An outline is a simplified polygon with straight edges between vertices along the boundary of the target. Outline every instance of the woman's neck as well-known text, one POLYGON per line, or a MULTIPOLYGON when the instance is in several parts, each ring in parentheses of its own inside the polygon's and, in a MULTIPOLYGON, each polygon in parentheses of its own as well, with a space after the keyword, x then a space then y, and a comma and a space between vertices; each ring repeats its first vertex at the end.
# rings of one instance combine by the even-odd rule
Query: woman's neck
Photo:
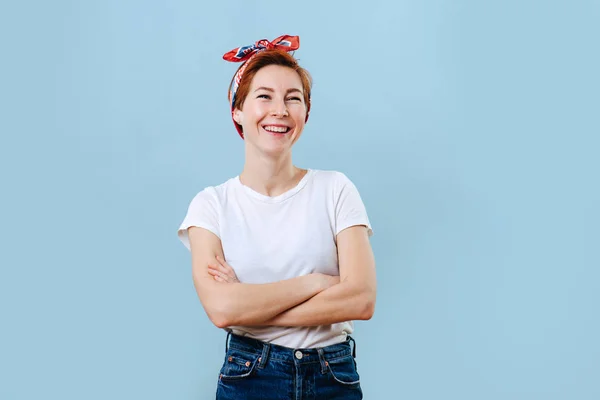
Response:
POLYGON ((257 192, 267 196, 274 197, 284 193, 297 185, 306 173, 306 171, 294 166, 291 157, 291 153, 286 156, 278 159, 266 157, 247 157, 243 170, 239 177, 242 184, 252 189, 257 192))

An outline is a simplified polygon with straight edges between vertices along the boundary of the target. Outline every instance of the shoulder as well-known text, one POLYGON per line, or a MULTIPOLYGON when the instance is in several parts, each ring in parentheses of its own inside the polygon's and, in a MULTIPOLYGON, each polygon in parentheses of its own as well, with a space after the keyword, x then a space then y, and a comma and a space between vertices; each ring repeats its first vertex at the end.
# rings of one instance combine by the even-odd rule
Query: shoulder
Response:
POLYGON ((237 177, 233 177, 220 184, 204 187, 203 189, 196 193, 192 200, 192 203, 205 203, 218 204, 222 203, 234 186, 236 181, 237 181, 237 177))
POLYGON ((312 169, 313 176, 315 180, 323 182, 345 182, 350 180, 347 175, 340 171, 334 170, 328 170, 312 169))
POLYGON ((321 185, 320 190, 325 190, 330 200, 330 210, 332 218, 332 223, 335 228, 336 237, 342 230, 355 225, 362 225, 367 227, 369 237, 373 233, 366 209, 360 194, 352 180, 344 173, 335 170, 318 170, 313 173, 316 184, 321 185))
POLYGON ((313 175, 313 179, 316 184, 326 186, 336 191, 342 190, 346 187, 354 187, 354 184, 350 178, 344 173, 340 171, 334 170, 317 170, 313 169, 312 171, 313 175))
POLYGON ((187 230, 191 227, 200 227, 208 230, 218 237, 220 237, 220 225, 219 221, 223 206, 223 202, 227 195, 228 188, 231 184, 233 178, 223 183, 215 186, 208 186, 201 190, 194 196, 189 204, 186 214, 178 229, 178 235, 186 247, 190 248, 190 243, 187 230))

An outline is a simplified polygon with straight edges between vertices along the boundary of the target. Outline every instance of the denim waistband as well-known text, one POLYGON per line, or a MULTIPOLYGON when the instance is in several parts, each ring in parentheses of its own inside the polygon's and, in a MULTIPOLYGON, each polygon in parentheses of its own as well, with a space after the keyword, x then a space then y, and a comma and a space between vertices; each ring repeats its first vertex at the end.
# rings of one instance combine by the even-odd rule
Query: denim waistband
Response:
POLYGON ((226 351, 231 348, 248 353, 260 355, 264 363, 268 358, 291 363, 304 363, 321 362, 324 360, 330 360, 351 355, 356 359, 356 344, 353 338, 350 336, 343 342, 323 347, 313 348, 292 348, 261 341, 256 339, 241 336, 228 332, 226 340, 226 351))

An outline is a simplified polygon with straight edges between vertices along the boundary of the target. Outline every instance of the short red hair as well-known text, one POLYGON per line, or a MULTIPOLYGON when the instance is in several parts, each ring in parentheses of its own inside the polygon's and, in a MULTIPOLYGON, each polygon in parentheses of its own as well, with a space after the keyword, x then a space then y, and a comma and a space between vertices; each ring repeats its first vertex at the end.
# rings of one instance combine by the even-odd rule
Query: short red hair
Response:
MULTIPOLYGON (((275 49, 270 49, 261 51, 255 55, 244 64, 242 64, 239 68, 245 67, 242 77, 235 95, 235 102, 231 105, 232 111, 236 109, 242 109, 245 100, 249 92, 254 77, 259 70, 270 65, 278 65, 290 68, 297 72, 300 78, 303 89, 303 94, 307 112, 306 119, 308 119, 311 105, 310 101, 311 97, 312 79, 308 71, 301 67, 295 58, 287 52, 275 49)), ((234 121, 236 128, 243 138, 243 134, 242 126, 234 121)), ((236 71, 230 85, 233 84, 233 80, 238 71, 236 71)))

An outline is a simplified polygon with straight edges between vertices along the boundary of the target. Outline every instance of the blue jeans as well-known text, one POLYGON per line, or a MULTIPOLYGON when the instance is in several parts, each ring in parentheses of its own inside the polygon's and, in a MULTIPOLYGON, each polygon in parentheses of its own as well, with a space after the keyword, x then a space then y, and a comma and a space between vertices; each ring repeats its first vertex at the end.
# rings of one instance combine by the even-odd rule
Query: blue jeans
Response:
POLYGON ((302 349, 294 349, 239 336, 234 334, 228 334, 229 343, 226 347, 225 360, 220 372, 216 396, 217 400, 332 400, 338 399, 358 400, 363 398, 359 375, 356 368, 354 339, 350 337, 344 342, 320 348, 302 349), (354 342, 354 349, 349 343, 354 342))

